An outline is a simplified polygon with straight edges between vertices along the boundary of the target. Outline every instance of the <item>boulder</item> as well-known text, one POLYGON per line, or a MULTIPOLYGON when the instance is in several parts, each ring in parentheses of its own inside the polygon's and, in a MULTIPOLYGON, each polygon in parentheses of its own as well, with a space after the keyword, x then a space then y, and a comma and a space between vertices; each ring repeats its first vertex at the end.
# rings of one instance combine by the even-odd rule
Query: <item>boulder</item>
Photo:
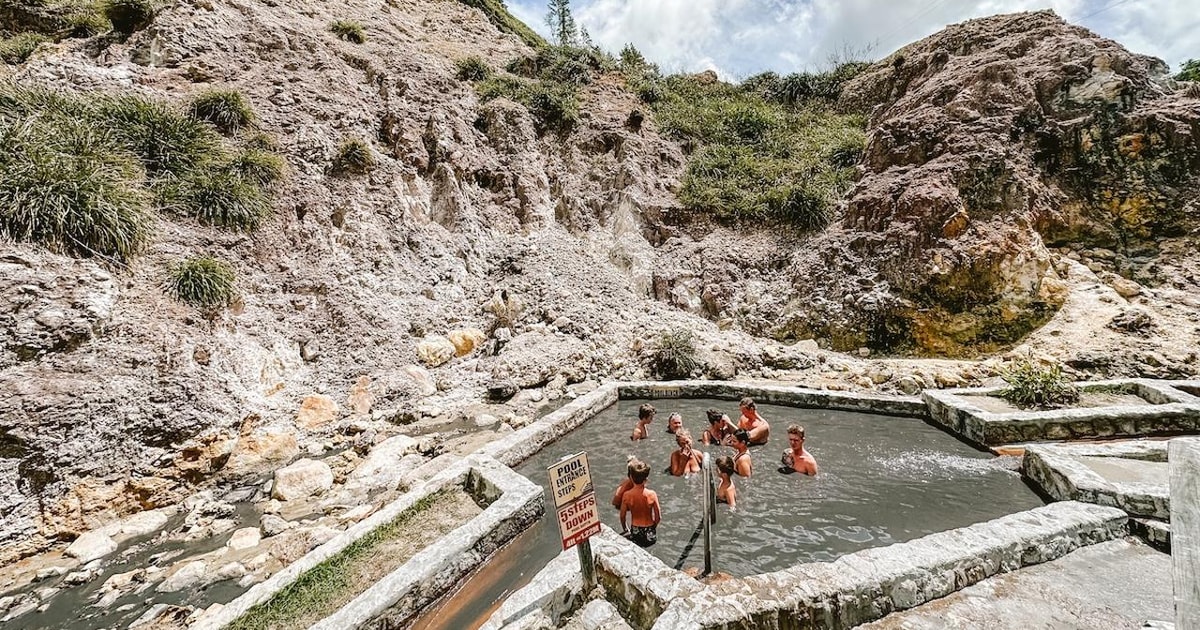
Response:
POLYGON ((237 529, 227 542, 225 546, 232 550, 242 550, 252 548, 258 545, 261 539, 261 534, 259 528, 253 527, 237 529))
POLYGON ((147 535, 158 531, 166 525, 169 519, 169 510, 160 509, 141 512, 121 521, 119 528, 119 535, 123 537, 135 537, 147 535))
POLYGON ((99 531, 91 531, 81 535, 67 547, 63 554, 79 559, 84 564, 108 555, 116 551, 118 547, 117 543, 108 535, 99 531))
POLYGON ((347 404, 357 416, 365 416, 369 415, 375 402, 375 397, 370 389, 371 379, 366 376, 360 376, 352 387, 348 399, 347 404))
POLYGON ((471 353, 475 349, 481 347, 488 337, 483 331, 472 328, 451 331, 447 336, 448 340, 452 343, 455 349, 456 356, 461 357, 471 353))
POLYGON ((260 528, 263 537, 271 537, 276 536, 292 528, 294 524, 274 514, 264 514, 260 520, 260 528))
POLYGON ((422 464, 425 460, 418 456, 415 460, 405 457, 418 452, 418 443, 414 438, 403 435, 397 435, 374 446, 363 461, 346 478, 345 489, 352 492, 363 490, 367 491, 379 488, 395 489, 400 479, 405 473, 422 464))
POLYGON ((204 561, 197 560, 185 563, 160 583, 155 590, 161 593, 174 593, 199 584, 205 577, 207 566, 204 561))
POLYGON ((338 407, 335 401, 327 395, 313 394, 304 398, 296 418, 296 426, 308 430, 320 429, 336 420, 338 416, 338 407))
POLYGON ((440 336, 427 336, 417 345, 416 352, 419 359, 428 367, 437 367, 446 363, 456 356, 457 350, 454 344, 447 338, 440 336))
POLYGON ((416 365, 408 365, 401 368, 401 371, 410 378, 414 386, 419 397, 425 397, 433 395, 437 392, 437 388, 432 376, 426 369, 416 365))
POLYGON ((302 499, 327 491, 332 487, 334 479, 331 468, 324 462, 307 459, 301 459, 275 472, 272 493, 273 498, 283 501, 302 499))

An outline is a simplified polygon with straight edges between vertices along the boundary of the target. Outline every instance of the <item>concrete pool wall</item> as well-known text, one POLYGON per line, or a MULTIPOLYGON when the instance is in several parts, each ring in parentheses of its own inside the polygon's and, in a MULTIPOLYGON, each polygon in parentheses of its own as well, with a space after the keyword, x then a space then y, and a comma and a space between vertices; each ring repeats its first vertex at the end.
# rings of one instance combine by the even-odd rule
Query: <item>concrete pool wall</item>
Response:
POLYGON ((997 395, 1003 388, 998 387, 966 389, 926 390, 922 396, 934 421, 970 441, 985 447, 1023 442, 1160 435, 1200 431, 1200 398, 1171 386, 1168 382, 1139 379, 1124 379, 1076 383, 1085 392, 1118 390, 1135 394, 1147 402, 1143 405, 1067 408, 1042 411, 1019 411, 1000 413, 986 411, 973 401, 972 397, 997 395))

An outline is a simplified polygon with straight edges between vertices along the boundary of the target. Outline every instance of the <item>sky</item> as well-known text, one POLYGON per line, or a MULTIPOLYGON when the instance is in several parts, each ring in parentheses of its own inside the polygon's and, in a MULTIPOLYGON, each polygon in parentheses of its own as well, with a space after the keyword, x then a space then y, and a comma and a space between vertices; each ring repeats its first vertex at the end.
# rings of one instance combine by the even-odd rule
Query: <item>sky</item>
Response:
MULTIPOLYGON (((695 72, 712 69, 728 80, 738 80, 769 69, 781 73, 827 69, 831 59, 852 57, 880 59, 902 46, 934 33, 946 25, 985 15, 1049 8, 1067 20, 1122 43, 1129 50, 1161 58, 1175 70, 1187 59, 1200 57, 1200 0, 572 0, 574 15, 599 46, 614 53, 630 42, 666 72, 695 72)), ((546 36, 545 0, 507 0, 509 11, 546 36)))

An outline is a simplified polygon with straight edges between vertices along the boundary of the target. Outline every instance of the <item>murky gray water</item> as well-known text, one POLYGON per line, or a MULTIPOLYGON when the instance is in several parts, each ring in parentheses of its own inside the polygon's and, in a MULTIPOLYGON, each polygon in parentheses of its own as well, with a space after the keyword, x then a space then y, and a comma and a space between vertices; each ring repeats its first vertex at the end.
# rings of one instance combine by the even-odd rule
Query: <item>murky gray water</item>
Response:
MULTIPOLYGON (((751 448, 755 474, 749 479, 737 479, 738 512, 720 504, 714 532, 714 569, 735 575, 748 575, 777 570, 802 562, 827 561, 861 549, 891 544, 991 519, 1044 504, 1016 472, 1004 469, 990 453, 977 451, 944 432, 916 419, 760 405, 760 412, 773 426, 769 444, 751 448), (806 446, 821 467, 817 478, 777 473, 780 455, 786 446, 786 427, 793 422, 806 426, 806 446)), ((649 551, 672 567, 677 565, 700 522, 701 488, 699 477, 675 478, 663 473, 676 442, 665 430, 667 414, 682 412, 685 425, 697 439, 706 426, 703 410, 714 406, 737 418, 737 403, 711 400, 655 400, 659 415, 647 440, 632 444, 628 438, 641 400, 619 402, 521 465, 517 470, 545 488, 548 483, 545 468, 564 455, 587 450, 605 523, 620 530, 618 514, 608 503, 615 486, 625 477, 626 455, 633 454, 651 464, 650 488, 658 492, 663 514, 658 541, 649 551)), ((557 532, 552 508, 542 523, 541 547, 548 547, 544 559, 526 559, 541 566, 556 553, 557 532)), ((701 566, 702 550, 698 543, 685 559, 684 566, 701 566)), ((730 447, 707 447, 712 457, 734 453, 730 447)))

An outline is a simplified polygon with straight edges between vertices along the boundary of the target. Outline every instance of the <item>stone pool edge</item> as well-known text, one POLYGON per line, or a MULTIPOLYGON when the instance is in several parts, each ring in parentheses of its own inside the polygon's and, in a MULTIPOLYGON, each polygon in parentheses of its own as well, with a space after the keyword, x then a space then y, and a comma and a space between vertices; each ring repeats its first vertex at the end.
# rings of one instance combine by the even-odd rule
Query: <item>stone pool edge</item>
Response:
POLYGON ((1060 501, 1080 501, 1119 508, 1136 517, 1146 517, 1167 521, 1170 516, 1170 499, 1167 487, 1155 488, 1143 483, 1122 483, 1109 481, 1078 460, 1079 457, 1122 457, 1149 461, 1166 462, 1169 441, 1140 441, 1106 444, 1048 444, 1027 446, 1022 463, 1023 474, 1049 496, 1060 501))
POLYGON ((987 447, 1021 442, 1100 438, 1133 437, 1200 431, 1200 398, 1170 385, 1168 381, 1144 379, 1118 379, 1077 383, 1084 391, 1120 387, 1134 387, 1139 396, 1148 402, 1144 405, 1135 405, 996 413, 983 410, 970 401, 971 396, 992 395, 1004 388, 997 387, 933 390, 925 390, 921 395, 933 421, 975 444, 987 447))
POLYGON ((364 520, 315 549, 216 611, 202 617, 190 630, 218 630, 228 626, 255 606, 268 601, 313 568, 343 551, 357 540, 391 521, 426 497, 451 486, 463 486, 466 491, 481 490, 493 501, 484 511, 424 549, 335 612, 310 627, 315 628, 345 628, 368 622, 384 614, 418 585, 421 595, 406 606, 412 612, 440 597, 487 556, 541 518, 544 508, 543 489, 491 457, 472 455, 455 462, 364 520), (324 624, 336 619, 333 625, 324 624))

